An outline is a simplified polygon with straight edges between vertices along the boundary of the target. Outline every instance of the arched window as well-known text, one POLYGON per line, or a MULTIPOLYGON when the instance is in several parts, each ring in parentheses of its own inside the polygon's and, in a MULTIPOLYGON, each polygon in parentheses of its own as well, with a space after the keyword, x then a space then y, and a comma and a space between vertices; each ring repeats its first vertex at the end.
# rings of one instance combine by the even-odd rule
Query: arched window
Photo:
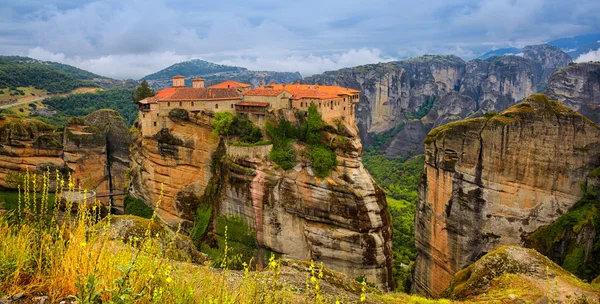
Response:
POLYGON ((170 102, 169 103, 168 101, 167 106, 170 107, 170 102))
POLYGON ((216 103, 215 106, 216 109, 218 109, 218 103, 216 103))
POLYGON ((179 102, 179 106, 182 107, 182 102, 179 102))

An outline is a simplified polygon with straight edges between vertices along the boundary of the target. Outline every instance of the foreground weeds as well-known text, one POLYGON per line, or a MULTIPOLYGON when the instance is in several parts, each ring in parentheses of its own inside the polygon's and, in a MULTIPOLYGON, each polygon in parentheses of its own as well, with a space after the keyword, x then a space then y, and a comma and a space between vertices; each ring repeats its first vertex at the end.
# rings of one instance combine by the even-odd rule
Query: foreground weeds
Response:
MULTIPOLYGON (((223 253, 223 269, 216 270, 207 266, 175 261, 167 259, 168 252, 158 244, 158 234, 152 236, 151 223, 146 229, 143 237, 115 240, 108 237, 111 219, 101 221, 99 209, 97 203, 77 204, 71 201, 60 202, 62 186, 71 191, 75 191, 72 181, 62 181, 57 173, 57 193, 53 202, 48 202, 49 174, 38 176, 28 174, 20 192, 18 209, 0 217, 0 298, 20 293, 28 297, 47 296, 52 303, 64 300, 81 303, 288 303, 292 302, 309 303, 333 303, 337 301, 321 294, 319 284, 322 266, 311 264, 305 289, 300 297, 279 281, 281 265, 273 256, 264 271, 253 271, 246 264, 243 272, 234 272, 227 269, 227 260, 236 258, 226 244, 223 253), (34 192, 43 192, 41 200, 34 192)), ((150 222, 159 221, 154 213, 150 222)), ((85 198, 87 194, 84 190, 80 195, 85 198)), ((367 300, 364 294, 361 302, 367 300)))

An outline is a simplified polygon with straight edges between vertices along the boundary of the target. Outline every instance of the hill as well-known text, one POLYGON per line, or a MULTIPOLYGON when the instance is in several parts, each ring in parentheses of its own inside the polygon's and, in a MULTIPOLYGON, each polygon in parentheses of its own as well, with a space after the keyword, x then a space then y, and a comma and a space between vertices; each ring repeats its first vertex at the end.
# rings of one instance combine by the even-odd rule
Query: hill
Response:
POLYGON ((485 60, 492 57, 496 56, 511 55, 522 53, 522 49, 511 47, 509 48, 503 48, 489 51, 477 58, 480 59, 485 60))
POLYGON ((140 80, 158 80, 166 78, 170 79, 171 77, 176 75, 191 76, 195 76, 218 73, 225 72, 239 72, 247 70, 246 68, 231 66, 217 64, 198 59, 186 61, 175 64, 157 72, 144 77, 140 80))
POLYGON ((75 89, 83 87, 102 87, 104 88, 117 87, 133 88, 138 84, 134 81, 128 80, 127 81, 115 80, 102 76, 68 65, 55 62, 44 61, 22 56, 0 56, 0 88, 8 88, 14 91, 19 87, 31 87, 42 90, 46 90, 50 94, 59 94, 71 92, 75 89))
POLYGON ((207 87, 227 80, 232 80, 250 84, 256 87, 262 82, 267 83, 273 81, 277 83, 290 83, 303 77, 297 72, 252 71, 242 67, 222 65, 213 63, 198 59, 186 61, 175 64, 155 73, 145 76, 140 80, 147 80, 152 87, 159 89, 165 88, 171 86, 171 77, 178 75, 186 76, 186 85, 190 86, 192 77, 201 77, 205 79, 207 87))

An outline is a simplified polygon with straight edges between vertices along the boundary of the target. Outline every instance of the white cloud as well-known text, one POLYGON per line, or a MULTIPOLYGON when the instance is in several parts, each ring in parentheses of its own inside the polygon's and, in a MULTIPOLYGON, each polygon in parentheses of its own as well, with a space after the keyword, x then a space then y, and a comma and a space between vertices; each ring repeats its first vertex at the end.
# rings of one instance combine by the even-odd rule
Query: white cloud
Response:
POLYGON ((593 61, 600 61, 600 49, 597 50, 589 52, 581 55, 574 61, 577 63, 593 61))

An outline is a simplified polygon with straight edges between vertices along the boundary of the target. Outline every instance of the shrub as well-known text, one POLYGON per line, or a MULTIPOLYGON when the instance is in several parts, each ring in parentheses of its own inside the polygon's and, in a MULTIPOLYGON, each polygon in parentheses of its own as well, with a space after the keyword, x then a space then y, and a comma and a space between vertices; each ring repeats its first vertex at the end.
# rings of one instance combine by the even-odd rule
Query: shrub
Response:
POLYGON ((336 155, 329 147, 321 145, 316 146, 312 147, 310 154, 311 159, 313 168, 317 177, 322 178, 326 177, 337 164, 337 160, 336 155))
POLYGON ((241 114, 237 114, 233 119, 231 127, 231 135, 237 135, 240 137, 240 141, 248 143, 255 143, 262 140, 262 134, 261 129, 255 126, 248 118, 241 114))
POLYGON ((145 204, 143 200, 139 199, 127 194, 124 199, 125 214, 129 214, 139 216, 145 218, 152 218, 153 212, 152 208, 145 204))
POLYGON ((215 115, 213 122, 213 134, 218 136, 221 135, 229 135, 233 121, 234 115, 230 112, 217 112, 215 115))
POLYGON ((489 111, 491 112, 486 112, 484 115, 484 117, 489 118, 491 118, 497 115, 497 112, 493 111, 489 111))

